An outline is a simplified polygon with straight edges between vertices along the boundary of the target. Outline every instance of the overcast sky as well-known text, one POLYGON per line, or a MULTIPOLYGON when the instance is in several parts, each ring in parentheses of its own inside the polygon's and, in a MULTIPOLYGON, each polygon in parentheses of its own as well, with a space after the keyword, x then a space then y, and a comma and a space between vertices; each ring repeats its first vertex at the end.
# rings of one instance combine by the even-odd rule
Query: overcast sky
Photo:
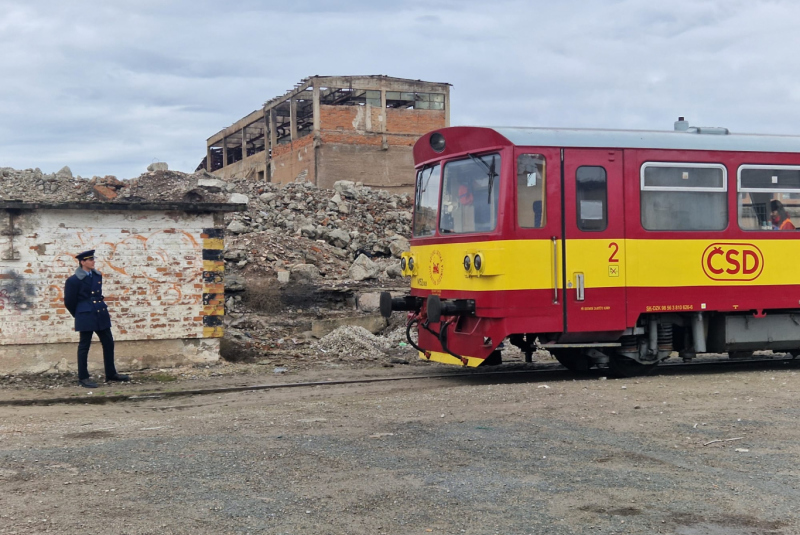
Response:
POLYGON ((685 115, 692 125, 729 127, 734 132, 800 134, 800 3, 796 0, 469 0, 339 1, 311 0, 214 2, 206 0, 0 1, 0 167, 35 168, 51 173, 66 165, 82 176, 114 174, 120 178, 139 176, 152 161, 167 161, 171 169, 192 172, 204 156, 205 139, 286 91, 306 76, 376 74, 451 83, 451 124, 668 129, 679 115, 685 115))

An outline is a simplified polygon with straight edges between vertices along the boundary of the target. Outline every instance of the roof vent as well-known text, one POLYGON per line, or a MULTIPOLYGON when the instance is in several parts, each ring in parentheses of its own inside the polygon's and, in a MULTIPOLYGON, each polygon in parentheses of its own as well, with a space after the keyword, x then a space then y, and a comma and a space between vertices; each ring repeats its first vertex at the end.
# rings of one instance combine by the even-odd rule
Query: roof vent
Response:
POLYGON ((692 130, 699 134, 724 135, 730 134, 730 132, 727 128, 721 127, 692 127, 692 130))
POLYGON ((688 131, 689 127, 689 122, 684 119, 686 118, 682 117, 679 117, 677 121, 674 122, 674 130, 677 131, 684 132, 688 131))
POLYGON ((676 120, 674 124, 674 130, 678 132, 684 132, 709 135, 727 135, 731 133, 727 128, 721 127, 698 127, 690 126, 688 121, 686 121, 684 117, 679 117, 677 122, 676 120))

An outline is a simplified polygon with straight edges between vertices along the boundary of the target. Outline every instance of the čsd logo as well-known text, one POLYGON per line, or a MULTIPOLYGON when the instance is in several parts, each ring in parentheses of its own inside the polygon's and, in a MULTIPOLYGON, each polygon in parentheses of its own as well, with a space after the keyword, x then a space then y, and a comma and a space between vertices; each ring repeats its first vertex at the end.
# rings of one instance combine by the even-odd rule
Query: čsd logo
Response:
POLYGON ((441 283, 443 275, 443 258, 441 254, 438 250, 434 250, 431 254, 429 268, 430 274, 430 278, 431 282, 435 285, 439 285, 441 283))
POLYGON ((751 281, 757 279, 764 267, 764 257, 759 248, 754 245, 746 243, 729 243, 717 242, 708 246, 703 253, 702 266, 705 273, 710 279, 718 281, 751 281))

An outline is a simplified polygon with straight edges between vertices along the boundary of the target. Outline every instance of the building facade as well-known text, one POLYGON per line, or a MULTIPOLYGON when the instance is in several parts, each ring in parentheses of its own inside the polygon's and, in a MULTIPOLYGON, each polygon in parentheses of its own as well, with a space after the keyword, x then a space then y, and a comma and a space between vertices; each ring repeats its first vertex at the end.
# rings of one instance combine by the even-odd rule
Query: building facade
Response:
POLYGON ((347 180, 397 192, 412 192, 414 179, 412 148, 417 139, 426 132, 449 126, 450 85, 382 76, 315 76, 303 80, 292 90, 267 102, 264 106, 208 139, 206 157, 201 166, 222 178, 245 176, 259 180, 280 183, 308 181, 322 188, 331 188, 336 181, 347 180))
MULTIPOLYGON (((64 282, 79 267, 74 254, 89 249, 96 249, 96 268, 103 274, 106 300, 111 314, 118 367, 122 370, 218 360, 224 312, 223 212, 239 210, 241 205, 176 203, 168 204, 74 203, 52 204, 14 202, 0 202, 0 373, 41 372, 76 368, 76 352, 79 335, 73 329, 73 319, 63 305, 64 282)), ((102 350, 99 343, 91 345, 90 369, 102 369, 102 350)))

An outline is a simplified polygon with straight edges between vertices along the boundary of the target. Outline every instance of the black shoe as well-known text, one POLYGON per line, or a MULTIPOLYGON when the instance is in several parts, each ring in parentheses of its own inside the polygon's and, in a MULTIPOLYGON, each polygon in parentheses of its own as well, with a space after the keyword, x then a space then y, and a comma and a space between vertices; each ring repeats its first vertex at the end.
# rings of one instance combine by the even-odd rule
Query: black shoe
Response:
POLYGON ((85 379, 79 380, 79 385, 86 388, 98 388, 98 384, 92 381, 91 378, 89 378, 85 379))
POLYGON ((118 373, 113 376, 109 377, 106 378, 106 382, 110 382, 114 381, 121 382, 129 382, 131 378, 127 375, 118 373))

